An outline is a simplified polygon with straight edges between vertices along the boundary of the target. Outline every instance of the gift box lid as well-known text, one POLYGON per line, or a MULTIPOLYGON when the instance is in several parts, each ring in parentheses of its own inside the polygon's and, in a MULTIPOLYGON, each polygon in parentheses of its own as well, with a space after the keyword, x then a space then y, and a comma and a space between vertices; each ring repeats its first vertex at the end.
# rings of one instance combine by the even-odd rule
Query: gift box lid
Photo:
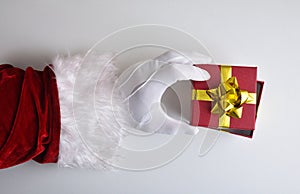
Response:
POLYGON ((191 124, 195 126, 200 126, 223 130, 231 133, 248 137, 252 137, 255 126, 258 106, 260 102, 263 85, 263 82, 257 80, 257 67, 245 66, 239 66, 207 64, 200 64, 195 66, 207 70, 211 76, 209 80, 205 81, 193 81, 192 112, 192 117, 191 124))

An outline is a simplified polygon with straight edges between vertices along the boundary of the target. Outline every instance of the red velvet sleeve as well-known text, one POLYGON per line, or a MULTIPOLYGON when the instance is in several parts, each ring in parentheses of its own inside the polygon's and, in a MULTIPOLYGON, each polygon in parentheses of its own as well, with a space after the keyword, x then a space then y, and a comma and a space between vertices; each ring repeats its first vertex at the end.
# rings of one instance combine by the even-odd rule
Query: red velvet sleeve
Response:
POLYGON ((57 162, 59 150, 60 124, 60 112, 57 87, 54 73, 48 65, 43 71, 38 71, 34 70, 30 67, 24 70, 8 65, 0 65, 0 169, 10 167, 27 161, 32 159, 40 163, 48 163, 57 162))

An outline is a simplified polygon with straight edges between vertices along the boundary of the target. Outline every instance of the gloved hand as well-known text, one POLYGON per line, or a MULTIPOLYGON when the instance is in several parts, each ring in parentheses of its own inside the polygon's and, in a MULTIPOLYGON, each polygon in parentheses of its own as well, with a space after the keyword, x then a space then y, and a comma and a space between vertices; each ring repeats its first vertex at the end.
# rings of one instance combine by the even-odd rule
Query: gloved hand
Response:
POLYGON ((177 120, 167 115, 161 106, 161 99, 166 89, 178 81, 185 80, 189 80, 204 81, 209 79, 210 75, 204 70, 192 65, 195 64, 201 64, 210 63, 213 61, 210 57, 197 53, 191 53, 183 55, 173 51, 169 51, 158 57, 153 60, 131 66, 119 77, 118 83, 120 83, 118 87, 125 104, 128 106, 131 118, 133 119, 136 124, 136 128, 146 132, 154 133, 155 132, 170 134, 176 133, 179 128, 183 128, 186 134, 195 134, 198 132, 198 128, 190 125, 182 120, 177 120))

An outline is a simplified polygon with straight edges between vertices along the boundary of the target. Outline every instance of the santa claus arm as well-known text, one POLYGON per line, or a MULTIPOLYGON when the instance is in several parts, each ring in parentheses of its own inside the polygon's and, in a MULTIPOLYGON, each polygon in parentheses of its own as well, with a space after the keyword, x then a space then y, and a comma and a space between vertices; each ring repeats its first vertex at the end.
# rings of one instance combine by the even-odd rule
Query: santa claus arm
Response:
POLYGON ((54 73, 48 65, 43 71, 36 71, 29 67, 26 71, 9 65, 0 65, 0 169, 10 167, 27 161, 33 159, 38 162, 43 163, 57 162, 58 158, 59 145, 60 127, 60 113, 57 87, 54 73))

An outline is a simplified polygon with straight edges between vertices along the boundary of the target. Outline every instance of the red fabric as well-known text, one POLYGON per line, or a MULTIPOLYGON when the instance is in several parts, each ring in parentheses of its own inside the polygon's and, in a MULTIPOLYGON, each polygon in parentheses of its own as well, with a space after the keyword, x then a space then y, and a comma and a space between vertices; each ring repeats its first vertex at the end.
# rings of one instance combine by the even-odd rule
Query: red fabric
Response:
POLYGON ((0 65, 0 169, 10 167, 27 161, 32 159, 40 163, 48 163, 57 162, 59 150, 60 124, 60 112, 57 87, 54 73, 48 66, 42 71, 35 71, 30 67, 24 70, 8 65, 0 65))

